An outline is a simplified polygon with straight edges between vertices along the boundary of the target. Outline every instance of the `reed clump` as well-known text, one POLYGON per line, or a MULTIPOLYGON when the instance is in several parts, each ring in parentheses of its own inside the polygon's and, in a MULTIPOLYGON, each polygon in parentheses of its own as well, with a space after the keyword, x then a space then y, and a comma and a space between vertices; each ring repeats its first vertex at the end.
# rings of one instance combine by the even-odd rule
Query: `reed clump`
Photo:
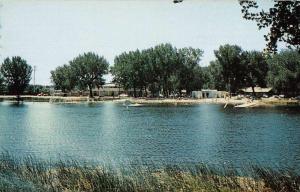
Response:
POLYGON ((246 192, 261 191, 265 192, 278 191, 285 191, 289 192, 300 191, 300 176, 291 170, 276 170, 254 166, 245 169, 243 175, 239 172, 235 170, 227 168, 216 168, 202 164, 190 166, 162 166, 156 167, 152 166, 132 165, 121 166, 117 168, 113 168, 109 166, 88 165, 87 163, 80 163, 76 161, 61 161, 54 163, 36 160, 36 158, 32 157, 21 159, 20 160, 5 153, 0 156, 0 191, 106 191, 118 192, 183 191, 192 191, 227 192, 231 191, 240 192, 244 191, 246 192))

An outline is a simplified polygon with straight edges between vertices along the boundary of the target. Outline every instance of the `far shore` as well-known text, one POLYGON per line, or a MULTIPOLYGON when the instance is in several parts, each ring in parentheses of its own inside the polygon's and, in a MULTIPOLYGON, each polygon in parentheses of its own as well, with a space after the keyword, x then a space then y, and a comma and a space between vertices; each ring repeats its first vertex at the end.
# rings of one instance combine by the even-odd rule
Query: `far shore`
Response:
MULTIPOLYGON (((131 104, 152 105, 158 105, 162 104, 171 105, 183 105, 204 104, 202 103, 211 104, 222 104, 225 106, 229 105, 233 106, 242 105, 249 105, 249 107, 265 107, 295 105, 300 105, 300 100, 296 100, 285 98, 264 98, 252 101, 249 99, 243 98, 245 99, 237 99, 236 97, 228 98, 208 98, 204 99, 182 98, 147 98, 119 97, 101 97, 89 98, 85 96, 77 97, 72 96, 72 97, 48 96, 40 96, 25 95, 21 96, 22 101, 31 102, 40 102, 63 103, 76 103, 95 102, 93 103, 108 101, 112 101, 118 103, 124 103, 127 99, 131 104)), ((0 97, 0 101, 15 101, 17 96, 12 96, 2 95, 0 97)))

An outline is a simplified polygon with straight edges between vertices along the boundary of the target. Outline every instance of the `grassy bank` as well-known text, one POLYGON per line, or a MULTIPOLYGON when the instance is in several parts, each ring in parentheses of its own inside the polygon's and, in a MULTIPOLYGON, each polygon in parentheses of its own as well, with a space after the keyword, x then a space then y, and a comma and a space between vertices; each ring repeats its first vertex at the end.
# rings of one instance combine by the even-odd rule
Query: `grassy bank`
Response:
POLYGON ((141 166, 133 166, 121 168, 113 168, 106 166, 98 166, 86 164, 82 164, 75 161, 61 161, 50 165, 49 162, 39 161, 34 158, 30 157, 23 159, 17 159, 7 154, 2 154, 0 158, 0 191, 114 191, 118 192, 167 191, 247 191, 287 191, 291 192, 300 190, 300 178, 298 174, 288 170, 277 171, 265 168, 253 167, 243 170, 243 176, 238 176, 241 174, 236 171, 226 168, 218 169, 201 164, 192 166, 185 166, 181 167, 175 166, 166 166, 158 168, 141 166))

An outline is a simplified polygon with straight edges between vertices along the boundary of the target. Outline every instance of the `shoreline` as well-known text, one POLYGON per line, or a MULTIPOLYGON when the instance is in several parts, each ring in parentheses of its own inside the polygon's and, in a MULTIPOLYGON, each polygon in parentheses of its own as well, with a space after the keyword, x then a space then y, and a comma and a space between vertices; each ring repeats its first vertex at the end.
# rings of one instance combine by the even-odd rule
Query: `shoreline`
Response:
MULTIPOLYGON (((244 105, 243 107, 262 107, 283 106, 300 106, 300 100, 295 100, 284 98, 286 99, 278 98, 264 98, 252 101, 248 99, 238 99, 234 97, 230 98, 211 98, 201 99, 183 98, 177 99, 179 98, 142 98, 124 97, 118 98, 120 97, 97 97, 93 98, 83 97, 71 97, 49 96, 37 96, 25 95, 20 97, 22 98, 22 101, 28 102, 39 102, 62 103, 87 103, 85 102, 92 103, 99 103, 103 102, 110 101, 118 103, 124 103, 126 100, 133 104, 148 105, 186 105, 209 104, 223 104, 225 108, 225 106, 229 105, 233 106, 244 105)), ((15 101, 16 96, 0 96, 0 101, 15 101)))

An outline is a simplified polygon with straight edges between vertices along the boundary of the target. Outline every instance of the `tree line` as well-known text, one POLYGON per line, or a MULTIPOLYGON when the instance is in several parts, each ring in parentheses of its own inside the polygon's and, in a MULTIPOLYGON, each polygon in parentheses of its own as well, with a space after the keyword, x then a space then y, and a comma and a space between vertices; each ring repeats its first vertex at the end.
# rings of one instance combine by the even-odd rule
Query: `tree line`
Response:
MULTIPOLYGON (((269 54, 257 51, 245 51, 240 46, 224 44, 214 51, 216 59, 210 62, 209 66, 200 66, 199 63, 203 55, 203 50, 189 47, 179 49, 169 44, 161 44, 147 49, 125 52, 115 57, 113 66, 109 67, 109 63, 104 57, 91 52, 80 55, 76 57, 67 64, 58 67, 51 72, 51 79, 55 88, 66 92, 74 90, 84 90, 88 89, 90 93, 90 97, 93 97, 92 89, 96 87, 100 88, 104 83, 103 75, 110 72, 113 76, 113 81, 127 90, 133 90, 133 96, 147 96, 148 90, 154 98, 162 94, 167 97, 171 95, 181 95, 184 89, 188 95, 194 90, 200 90, 204 88, 229 91, 231 93, 237 93, 240 89, 251 86, 255 95, 254 86, 267 87, 272 87, 274 92, 278 94, 283 94, 287 96, 296 96, 300 94, 300 53, 295 50, 284 50, 276 54, 269 54)), ((32 68, 25 60, 18 56, 10 58, 6 58, 0 67, 0 94, 4 93, 12 95, 21 95, 25 90, 29 93, 34 93, 36 88, 29 84, 32 72, 32 68)), ((43 87, 39 86, 37 90, 43 90, 43 87)))
POLYGON ((111 69, 111 72, 114 77, 114 81, 120 84, 126 89, 134 89, 134 96, 142 96, 142 90, 148 90, 157 95, 161 91, 165 97, 175 93, 180 94, 185 89, 188 95, 194 90, 200 90, 203 88, 225 90, 231 93, 237 93, 240 89, 251 86, 254 94, 256 93, 254 87, 258 86, 263 87, 272 87, 276 93, 281 93, 290 96, 294 96, 300 93, 300 55, 297 51, 289 50, 285 50, 277 54, 272 55, 257 51, 244 51, 240 46, 227 44, 219 47, 219 49, 214 51, 216 60, 210 62, 209 66, 201 67, 199 63, 203 55, 203 51, 199 49, 189 48, 178 49, 170 44, 162 44, 148 49, 125 52, 117 56, 111 69))
POLYGON ((114 78, 114 82, 121 85, 126 89, 132 89, 135 97, 138 96, 142 96, 143 93, 147 94, 147 89, 155 96, 160 92, 166 96, 177 93, 181 94, 182 90, 186 90, 189 94, 193 90, 202 88, 203 83, 201 66, 199 66, 199 62, 203 54, 202 50, 189 47, 187 48, 178 49, 170 44, 161 44, 152 48, 127 52, 125 52, 115 57, 114 64, 111 68, 111 72, 114 78))

